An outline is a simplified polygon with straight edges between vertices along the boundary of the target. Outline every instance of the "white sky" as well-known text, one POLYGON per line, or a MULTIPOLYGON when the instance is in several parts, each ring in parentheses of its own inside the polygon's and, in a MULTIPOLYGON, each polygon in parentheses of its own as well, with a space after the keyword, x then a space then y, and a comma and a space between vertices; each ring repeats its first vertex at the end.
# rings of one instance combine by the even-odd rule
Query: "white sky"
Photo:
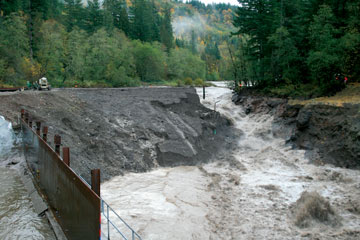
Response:
POLYGON ((233 5, 239 5, 239 4, 237 0, 199 0, 202 2, 206 4, 215 3, 229 3, 233 5))

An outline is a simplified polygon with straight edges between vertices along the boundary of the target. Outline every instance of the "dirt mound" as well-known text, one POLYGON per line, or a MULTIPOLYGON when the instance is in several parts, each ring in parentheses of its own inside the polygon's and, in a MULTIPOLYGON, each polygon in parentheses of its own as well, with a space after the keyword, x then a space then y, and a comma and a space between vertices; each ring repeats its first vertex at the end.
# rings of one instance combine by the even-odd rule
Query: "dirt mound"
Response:
POLYGON ((311 226, 315 223, 321 223, 332 226, 337 226, 341 225, 339 217, 336 214, 334 210, 330 205, 330 203, 316 192, 310 192, 304 191, 301 196, 290 208, 294 218, 295 225, 301 228, 306 228, 311 226))
POLYGON ((39 92, 31 91, 4 95, 0 95, 0 115, 4 115, 8 119, 15 122, 22 108, 28 110, 32 116, 50 126, 48 139, 52 144, 53 134, 60 134, 62 138, 62 145, 70 147, 72 168, 88 181, 90 169, 98 168, 102 169, 102 179, 106 180, 114 176, 120 175, 127 171, 143 172, 159 166, 194 165, 198 163, 208 161, 221 149, 230 148, 233 132, 229 121, 213 111, 206 108, 200 103, 199 98, 195 90, 191 88, 127 88, 125 89, 62 89, 49 92, 39 92))

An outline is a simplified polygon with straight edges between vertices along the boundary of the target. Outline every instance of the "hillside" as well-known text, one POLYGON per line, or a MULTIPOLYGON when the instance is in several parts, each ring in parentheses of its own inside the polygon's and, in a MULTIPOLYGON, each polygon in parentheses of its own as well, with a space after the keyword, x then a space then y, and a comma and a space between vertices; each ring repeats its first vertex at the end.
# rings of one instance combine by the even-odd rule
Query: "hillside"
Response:
POLYGON ((156 84, 189 85, 203 85, 203 80, 233 79, 233 65, 229 56, 230 49, 234 51, 233 43, 234 39, 230 40, 230 32, 235 30, 232 26, 235 7, 225 4, 205 5, 198 1, 184 2, 179 1, 121 0, 88 1, 74 0, 56 1, 33 0, 30 8, 25 0, 1 1, 0 32, 0 84, 8 86, 26 86, 26 82, 32 82, 46 75, 53 87, 71 87, 75 86, 90 87, 114 87, 156 84))

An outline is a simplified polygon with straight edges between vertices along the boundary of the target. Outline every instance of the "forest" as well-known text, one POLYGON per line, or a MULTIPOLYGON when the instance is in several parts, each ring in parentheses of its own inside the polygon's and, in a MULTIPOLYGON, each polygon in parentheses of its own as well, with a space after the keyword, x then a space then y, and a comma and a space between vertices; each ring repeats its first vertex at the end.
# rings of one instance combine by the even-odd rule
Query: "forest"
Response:
POLYGON ((205 80, 233 80, 236 86, 251 86, 268 94, 285 97, 329 95, 345 87, 345 78, 350 82, 359 81, 360 67, 359 53, 360 47, 360 0, 239 0, 240 6, 232 6, 228 4, 205 4, 197 0, 186 1, 176 0, 24 0, 0 0, 0 84, 8 86, 25 86, 27 80, 31 82, 43 76, 47 77, 54 87, 114 87, 165 84, 174 86, 189 85, 203 85, 205 80))
POLYGON ((222 35, 228 38, 231 31, 234 7, 226 4, 205 5, 197 1, 185 2, 178 1, 120 0, 89 1, 73 0, 0 0, 1 15, 0 20, 0 83, 4 86, 25 86, 27 81, 32 82, 43 76, 47 77, 53 87, 117 87, 155 84, 182 85, 203 85, 205 80, 233 79, 232 75, 227 74, 232 66, 226 53, 222 59, 217 42, 223 41, 222 35), (186 21, 197 18, 202 20, 208 30, 204 31, 189 26, 186 21), (222 12, 226 12, 226 22, 222 12))
POLYGON ((241 5, 236 11, 237 16, 234 21, 234 25, 237 29, 236 35, 241 38, 237 50, 236 76, 238 80, 256 86, 265 92, 283 96, 302 96, 313 97, 323 95, 330 95, 344 87, 346 78, 350 82, 359 81, 360 67, 360 1, 356 0, 295 0, 289 1, 279 0, 275 1, 267 0, 238 0, 241 5))

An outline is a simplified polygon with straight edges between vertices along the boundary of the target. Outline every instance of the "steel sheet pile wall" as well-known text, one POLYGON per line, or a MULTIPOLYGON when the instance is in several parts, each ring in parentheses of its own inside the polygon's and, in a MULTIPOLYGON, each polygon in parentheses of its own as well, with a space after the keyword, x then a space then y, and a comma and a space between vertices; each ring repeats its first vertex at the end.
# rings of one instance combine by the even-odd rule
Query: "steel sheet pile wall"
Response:
POLYGON ((39 129, 37 134, 25 118, 21 120, 21 125, 23 133, 25 157, 38 181, 40 187, 62 228, 68 239, 86 239, 88 240, 100 238, 100 197, 86 185, 73 171, 70 167, 63 162, 61 158, 40 136, 39 129))

